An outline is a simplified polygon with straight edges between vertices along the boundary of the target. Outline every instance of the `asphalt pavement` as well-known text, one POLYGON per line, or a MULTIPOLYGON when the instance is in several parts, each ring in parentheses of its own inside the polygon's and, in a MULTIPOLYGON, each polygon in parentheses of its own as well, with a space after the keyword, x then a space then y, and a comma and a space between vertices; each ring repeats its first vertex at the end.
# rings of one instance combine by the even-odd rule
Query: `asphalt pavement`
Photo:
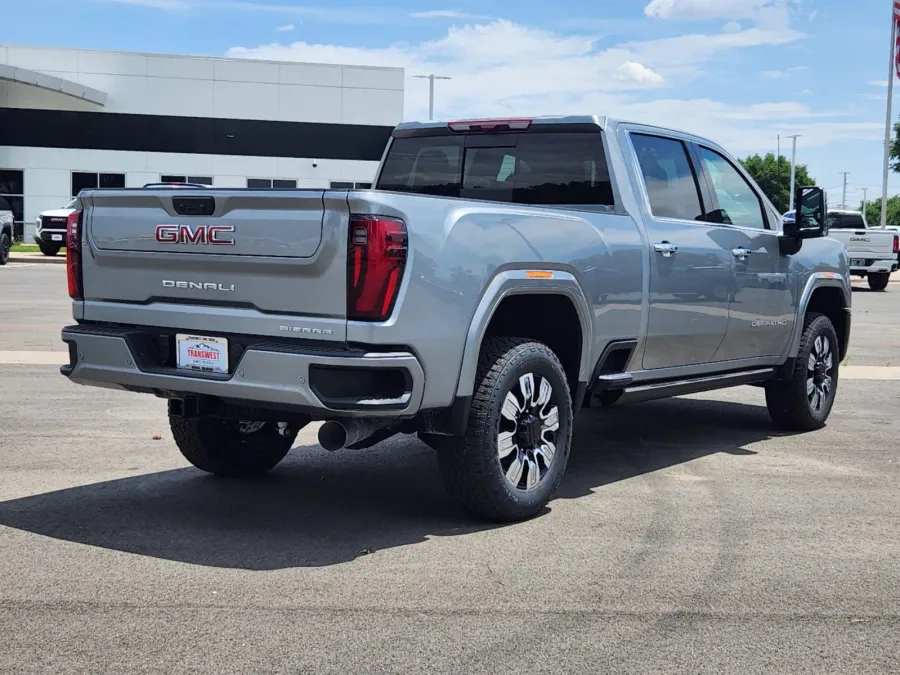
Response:
MULTIPOLYGON (((405 435, 365 451, 326 452, 316 446, 314 429, 303 431, 292 454, 267 478, 247 484, 220 480, 188 467, 168 435, 164 402, 149 397, 72 385, 51 365, 13 365, 8 358, 0 371, 0 571, 0 671, 14 673, 118 672, 123 673, 664 673, 900 673, 900 459, 898 455, 900 380, 860 377, 843 379, 829 426, 820 432, 796 435, 773 432, 758 388, 744 388, 586 413, 578 420, 570 466, 556 501, 532 522, 499 527, 472 521, 444 494, 431 449, 405 435)), ((70 320, 63 267, 52 264, 0 268, 0 353, 60 351, 58 328, 70 320)), ((883 293, 856 291, 850 366, 900 366, 900 286, 883 293)))

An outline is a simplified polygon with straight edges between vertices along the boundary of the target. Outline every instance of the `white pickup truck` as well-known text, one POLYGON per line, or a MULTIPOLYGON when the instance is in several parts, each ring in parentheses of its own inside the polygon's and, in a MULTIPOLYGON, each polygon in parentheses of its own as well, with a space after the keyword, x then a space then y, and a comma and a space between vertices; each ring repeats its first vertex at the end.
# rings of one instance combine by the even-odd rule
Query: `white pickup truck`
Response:
MULTIPOLYGON (((886 289, 891 273, 897 270, 900 250, 900 235, 892 229, 876 227, 872 228, 868 227, 864 214, 859 211, 832 208, 827 211, 828 236, 845 244, 850 260, 850 275, 866 278, 871 290, 882 291, 886 289)), ((793 221, 795 212, 790 211, 783 216, 785 221, 793 221)))

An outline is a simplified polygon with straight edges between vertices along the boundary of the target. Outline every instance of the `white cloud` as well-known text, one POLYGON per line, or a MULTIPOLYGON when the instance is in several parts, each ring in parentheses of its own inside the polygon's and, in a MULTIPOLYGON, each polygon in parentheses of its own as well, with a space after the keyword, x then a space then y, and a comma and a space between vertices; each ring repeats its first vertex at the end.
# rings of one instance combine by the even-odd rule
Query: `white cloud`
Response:
POLYGON ((639 63, 630 61, 626 61, 617 68, 615 78, 624 82, 631 82, 641 85, 662 85, 664 82, 664 78, 654 71, 639 63))
POLYGON ((870 81, 869 84, 873 86, 875 86, 887 88, 889 84, 887 80, 881 80, 877 81, 870 81))
POLYGON ((813 92, 809 89, 805 89, 801 91, 800 90, 799 94, 804 96, 813 94, 811 93, 813 92))
POLYGON ((772 70, 762 71, 761 76, 767 79, 785 79, 791 77, 791 73, 787 71, 772 70))
POLYGON ((489 17, 482 15, 469 13, 457 10, 447 9, 445 10, 435 10, 414 12, 410 15, 415 18, 424 19, 484 19, 489 17))
POLYGON ((281 25, 276 28, 276 32, 289 32, 294 30, 295 28, 294 24, 284 24, 286 25, 281 25))
POLYGON ((787 0, 651 0, 644 8, 645 15, 652 18, 683 20, 698 20, 756 18, 762 11, 787 4, 787 0))
POLYGON ((436 84, 436 114, 440 118, 594 113, 666 126, 680 126, 714 139, 737 153, 770 148, 776 133, 802 133, 810 147, 835 141, 877 138, 881 124, 842 119, 834 113, 791 101, 766 101, 754 105, 734 104, 703 98, 661 98, 647 100, 651 90, 662 85, 672 91, 698 73, 708 71, 711 63, 726 62, 730 53, 745 47, 782 45, 797 39, 800 35, 788 27, 774 28, 751 27, 732 33, 693 34, 663 39, 607 45, 587 35, 559 33, 502 20, 450 28, 440 38, 418 43, 398 43, 371 48, 299 42, 230 49, 228 56, 306 62, 400 67, 406 70, 405 119, 427 119, 427 85, 411 75, 432 72, 453 78, 436 84))
POLYGON ((742 28, 741 24, 736 21, 729 21, 722 27, 722 32, 727 33, 732 33, 739 32, 742 28))

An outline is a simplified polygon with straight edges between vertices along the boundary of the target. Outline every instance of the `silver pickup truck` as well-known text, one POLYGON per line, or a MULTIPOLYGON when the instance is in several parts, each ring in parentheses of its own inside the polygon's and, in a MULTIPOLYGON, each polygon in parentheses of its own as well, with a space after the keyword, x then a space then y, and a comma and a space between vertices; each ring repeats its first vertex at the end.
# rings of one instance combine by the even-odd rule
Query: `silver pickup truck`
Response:
POLYGON ((851 296, 846 249, 824 235, 827 207, 822 189, 802 186, 796 194, 802 217, 787 225, 757 186, 725 149, 695 135, 598 116, 401 124, 393 132, 371 190, 100 189, 83 191, 68 224, 68 280, 76 324, 62 330, 71 361, 61 372, 73 382, 166 397, 173 436, 184 456, 199 469, 229 477, 252 477, 270 470, 288 453, 301 426, 320 420, 319 441, 327 450, 368 447, 397 433, 416 434, 435 449, 447 488, 470 512, 505 522, 532 517, 546 505, 562 478, 571 450, 574 414, 582 407, 613 405, 740 385, 761 385, 772 418, 779 427, 810 431, 824 426, 837 392, 839 365, 849 348, 851 296))

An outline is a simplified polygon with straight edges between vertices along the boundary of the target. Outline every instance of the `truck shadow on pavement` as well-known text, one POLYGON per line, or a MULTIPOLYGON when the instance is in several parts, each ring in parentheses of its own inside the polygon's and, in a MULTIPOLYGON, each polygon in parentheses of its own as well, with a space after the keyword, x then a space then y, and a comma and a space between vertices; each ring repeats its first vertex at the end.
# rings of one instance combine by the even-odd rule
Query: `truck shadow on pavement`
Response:
MULTIPOLYGON (((431 537, 457 536, 499 527, 467 519, 442 488, 433 451, 413 437, 402 436, 367 451, 345 451, 331 455, 316 446, 298 447, 268 478, 246 483, 217 479, 188 467, 76 487, 0 503, 0 525, 72 542, 175 561, 215 567, 256 570, 327 566, 343 563, 370 552, 427 541, 431 537)), ((764 407, 697 399, 675 399, 606 410, 586 410, 579 416, 571 460, 556 499, 578 499, 614 483, 720 452, 739 456, 756 454, 742 447, 775 435, 764 407)))

